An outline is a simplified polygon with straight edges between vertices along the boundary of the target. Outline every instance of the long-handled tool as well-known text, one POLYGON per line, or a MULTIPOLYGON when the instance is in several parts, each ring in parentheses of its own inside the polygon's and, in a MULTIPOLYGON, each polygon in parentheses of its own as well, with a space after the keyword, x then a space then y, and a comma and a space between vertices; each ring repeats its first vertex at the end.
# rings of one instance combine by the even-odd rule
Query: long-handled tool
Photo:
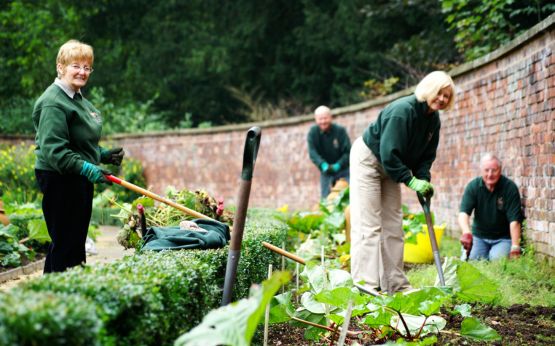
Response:
POLYGON ((112 175, 104 175, 110 181, 140 194, 146 196, 163 203, 173 207, 189 215, 197 218, 208 219, 212 219, 212 218, 188 208, 184 206, 174 202, 166 198, 160 196, 152 192, 112 175))
POLYGON ((243 157, 243 163, 241 175, 241 181, 239 190, 237 207, 234 218, 234 224, 230 244, 226 269, 222 303, 223 307, 231 302, 234 282, 235 283, 237 268, 239 260, 242 240, 251 186, 253 172, 261 137, 261 129, 258 127, 253 127, 248 130, 245 143, 243 157))
POLYGON ((419 192, 417 194, 419 201, 422 206, 427 224, 430 240, 433 252, 434 261, 436 266, 441 286, 445 286, 445 282, 440 258, 439 249, 438 247, 434 229, 430 211, 430 197, 424 198, 419 192))

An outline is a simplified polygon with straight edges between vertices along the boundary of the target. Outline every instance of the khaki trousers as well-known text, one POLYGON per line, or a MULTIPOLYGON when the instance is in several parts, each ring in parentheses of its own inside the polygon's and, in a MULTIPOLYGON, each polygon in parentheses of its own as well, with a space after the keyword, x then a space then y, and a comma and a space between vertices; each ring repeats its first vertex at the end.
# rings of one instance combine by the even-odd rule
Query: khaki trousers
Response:
POLYGON ((350 192, 351 232, 351 273, 355 283, 363 282, 363 287, 370 289, 379 289, 392 293, 411 287, 403 271, 404 234, 402 227, 401 194, 400 186, 388 176, 375 156, 360 137, 354 141, 350 154, 350 192))

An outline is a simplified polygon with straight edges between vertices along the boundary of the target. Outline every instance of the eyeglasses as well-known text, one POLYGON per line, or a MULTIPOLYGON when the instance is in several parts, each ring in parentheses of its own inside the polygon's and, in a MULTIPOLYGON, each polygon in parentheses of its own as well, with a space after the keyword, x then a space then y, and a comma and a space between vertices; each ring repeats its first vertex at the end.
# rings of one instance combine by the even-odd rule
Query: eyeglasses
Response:
POLYGON ((80 66, 76 64, 72 64, 68 66, 77 71, 81 71, 81 69, 86 73, 90 74, 91 73, 94 71, 93 68, 86 66, 80 66))

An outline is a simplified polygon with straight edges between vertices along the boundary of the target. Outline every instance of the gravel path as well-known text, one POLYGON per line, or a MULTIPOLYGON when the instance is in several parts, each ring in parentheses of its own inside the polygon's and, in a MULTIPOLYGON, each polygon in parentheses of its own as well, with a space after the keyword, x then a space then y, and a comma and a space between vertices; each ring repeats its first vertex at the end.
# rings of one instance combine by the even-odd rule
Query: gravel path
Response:
MULTIPOLYGON (((117 243, 116 237, 119 227, 111 226, 100 226, 100 230, 101 234, 98 236, 95 244, 98 254, 92 255, 87 254, 87 264, 92 265, 108 263, 121 258, 127 255, 133 254, 134 250, 124 250, 122 246, 117 243)), ((22 275, 16 279, 5 282, 0 284, 0 290, 7 290, 18 285, 20 283, 27 280, 42 276, 42 267, 41 269, 30 274, 26 275, 22 275)))

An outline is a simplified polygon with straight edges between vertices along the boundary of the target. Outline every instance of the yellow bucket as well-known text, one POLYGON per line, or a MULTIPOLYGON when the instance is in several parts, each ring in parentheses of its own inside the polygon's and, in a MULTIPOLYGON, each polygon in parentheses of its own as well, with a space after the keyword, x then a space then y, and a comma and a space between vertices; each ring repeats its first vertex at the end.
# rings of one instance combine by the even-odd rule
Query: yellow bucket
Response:
MULTIPOLYGON (((414 244, 405 242, 404 249, 404 261, 410 263, 431 263, 433 260, 433 253, 432 249, 428 230, 427 225, 422 225, 423 232, 416 234, 417 242, 418 243, 414 244)), ((445 229, 446 225, 444 224, 440 226, 434 226, 434 231, 439 248, 441 239, 445 229)))

